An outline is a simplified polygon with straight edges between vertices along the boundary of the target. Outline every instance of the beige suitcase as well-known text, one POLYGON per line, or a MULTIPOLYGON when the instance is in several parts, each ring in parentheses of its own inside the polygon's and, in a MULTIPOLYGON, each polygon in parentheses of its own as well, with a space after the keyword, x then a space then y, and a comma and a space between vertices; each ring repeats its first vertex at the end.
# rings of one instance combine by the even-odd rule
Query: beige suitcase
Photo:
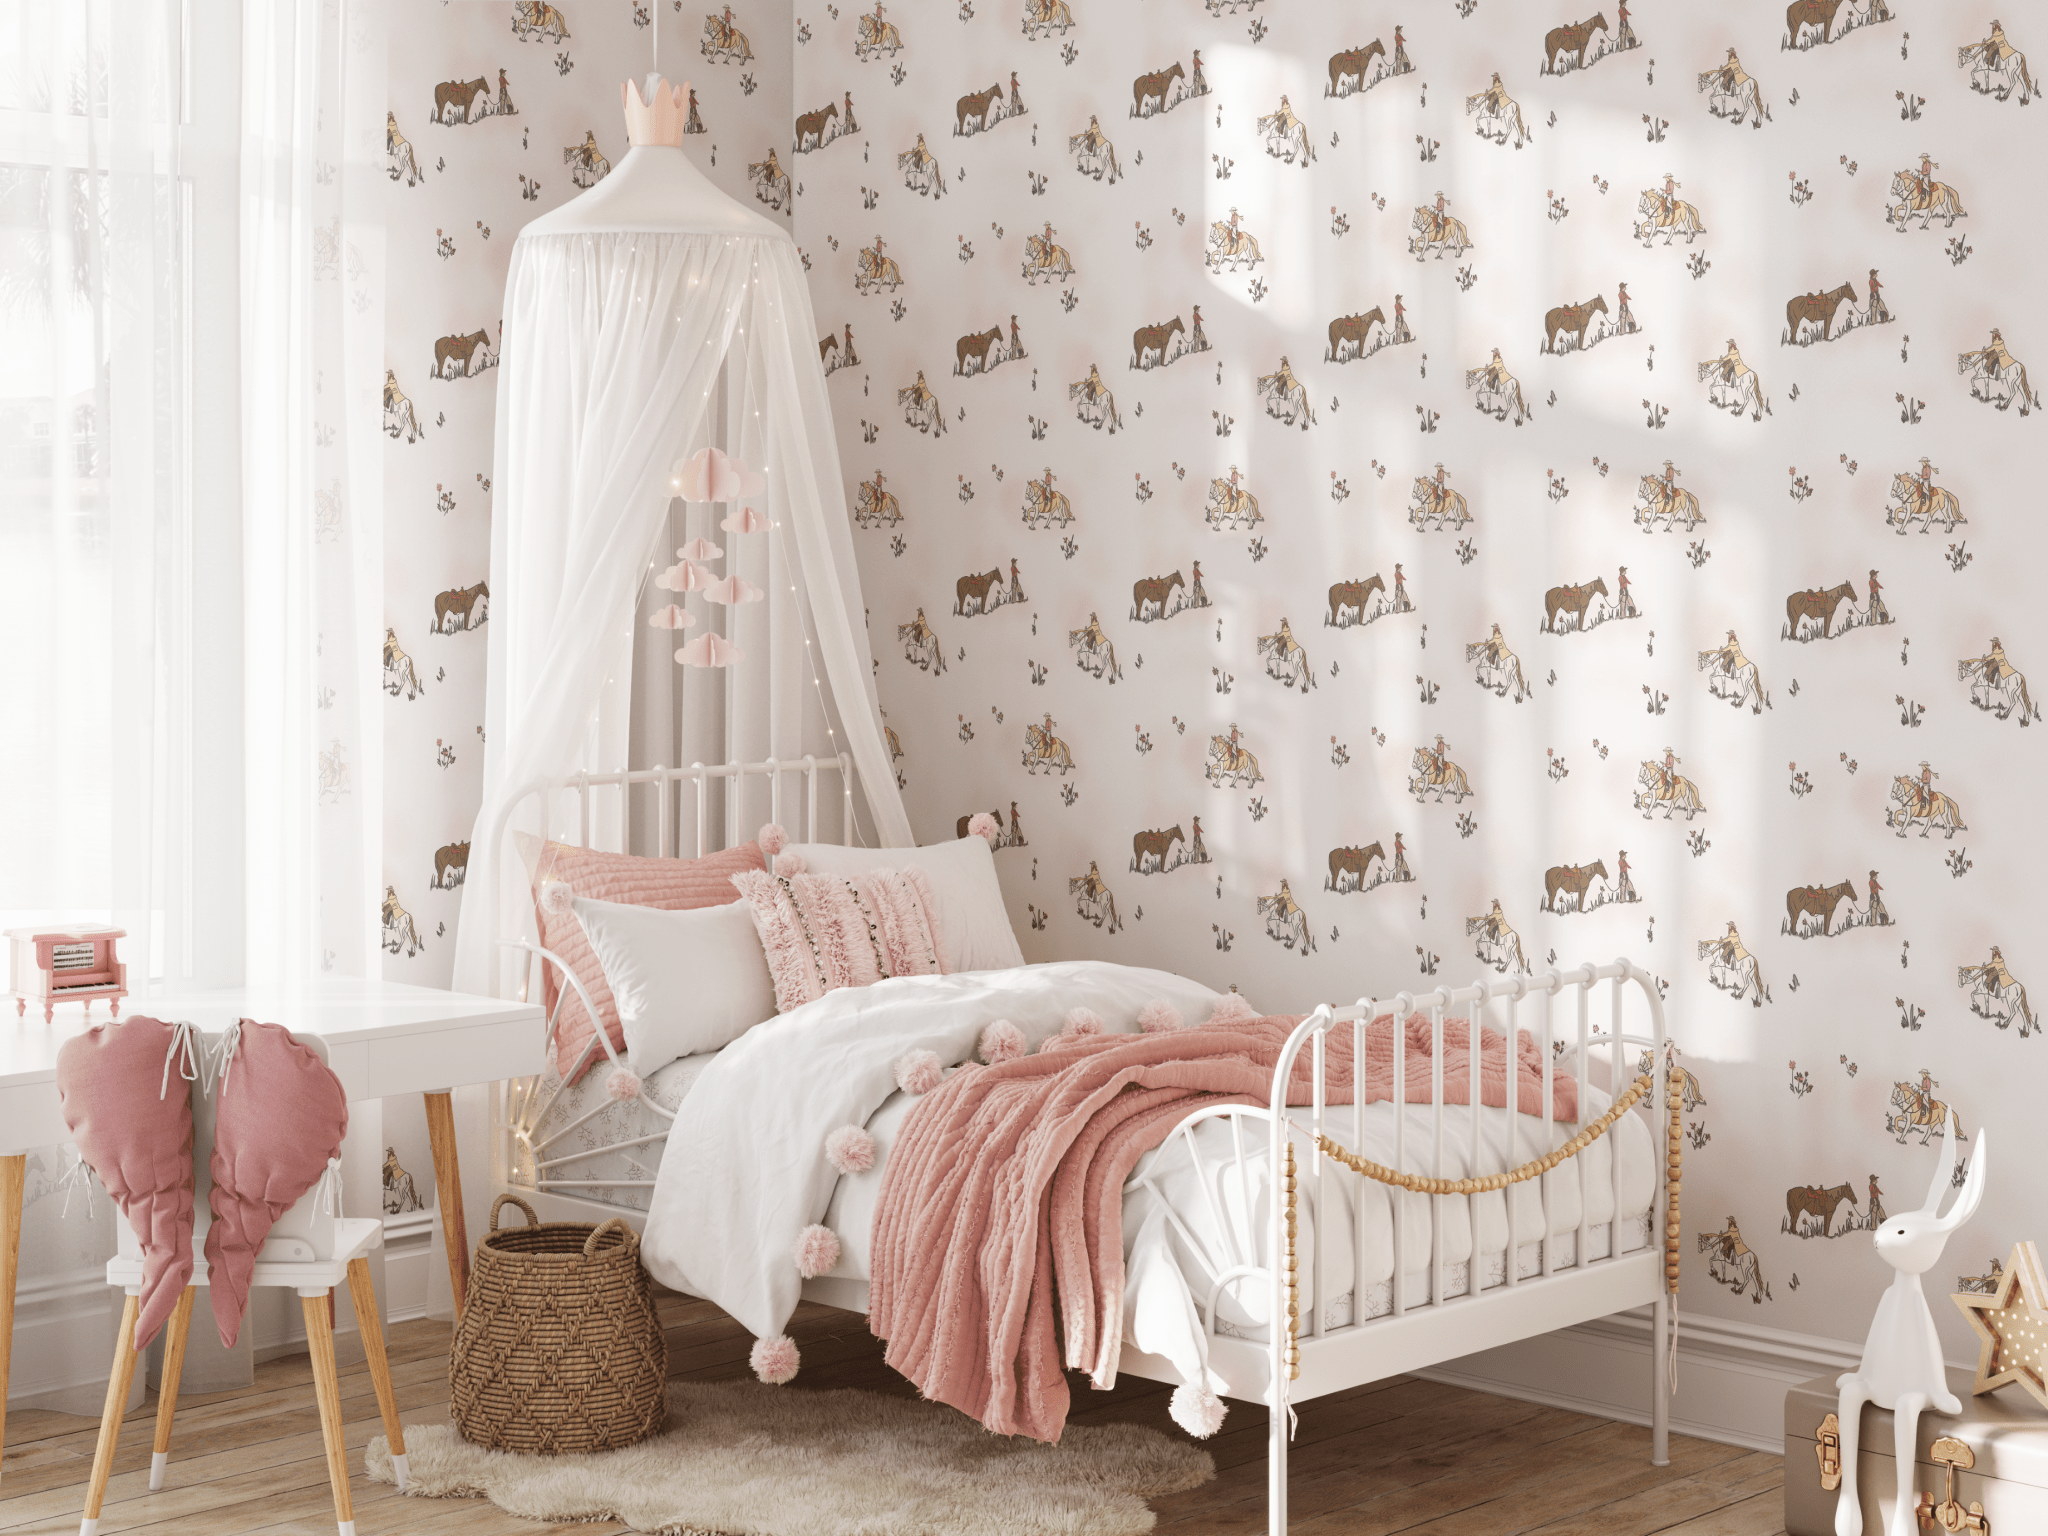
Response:
MULTIPOLYGON (((1922 1508, 1917 1528, 1924 1532, 1985 1532, 1992 1536, 2040 1536, 2048 1531, 2048 1414, 2016 1385, 1979 1397, 1971 1395, 1972 1373, 1951 1367, 1948 1387, 1964 1403, 1961 1416, 1952 1417, 1929 1411, 1920 1417, 1908 1499, 1922 1508)), ((1832 1536, 1839 1494, 1838 1376, 1828 1374, 1789 1390, 1785 1402, 1784 1528, 1788 1536, 1832 1536)), ((1892 1412, 1865 1405, 1860 1428, 1858 1485, 1865 1536, 1884 1536, 1899 1493, 1892 1412)))

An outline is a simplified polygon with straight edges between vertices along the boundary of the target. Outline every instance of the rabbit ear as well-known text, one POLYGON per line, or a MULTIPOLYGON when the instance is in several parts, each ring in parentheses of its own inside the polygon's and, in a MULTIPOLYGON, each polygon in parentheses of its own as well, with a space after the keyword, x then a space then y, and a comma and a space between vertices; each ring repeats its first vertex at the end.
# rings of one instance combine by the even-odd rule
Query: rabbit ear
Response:
POLYGON ((1986 1131, 1980 1126, 1978 1142, 1971 1159, 1963 1187, 1951 1211, 1936 1223, 1942 1232, 1951 1232, 1968 1220, 1975 1212, 1982 1198, 1986 1181, 1986 1131))
POLYGON ((1942 1202, 1952 1180, 1954 1166, 1960 1155, 1954 1133, 1960 1122, 1950 1109, 1943 1120, 1936 1167, 1932 1176, 1927 1197, 1922 1209, 1929 1217, 1938 1214, 1942 1202))

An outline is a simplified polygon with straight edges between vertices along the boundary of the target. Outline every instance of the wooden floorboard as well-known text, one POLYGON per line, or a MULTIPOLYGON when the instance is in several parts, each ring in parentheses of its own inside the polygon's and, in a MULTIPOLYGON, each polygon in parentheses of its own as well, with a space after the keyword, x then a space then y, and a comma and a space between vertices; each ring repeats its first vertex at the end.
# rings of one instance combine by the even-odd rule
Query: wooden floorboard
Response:
MULTIPOLYGON (((1394 1378, 1302 1404, 1290 1454, 1290 1531, 1309 1536, 1782 1536, 1781 1458, 1673 1435, 1669 1468, 1650 1467, 1648 1430, 1416 1379, 1394 1378)), ((294 1355, 260 1365, 250 1388, 181 1399, 165 1489, 151 1494, 146 1482, 156 1397, 126 1419, 100 1525, 103 1536, 328 1536, 335 1529, 308 1358, 294 1355)), ((11 1414, 0 1488, 0 1536, 69 1536, 76 1531, 97 1434, 96 1420, 39 1410, 11 1414)), ((507 1516, 484 1500, 411 1500, 361 1474, 363 1447, 383 1430, 365 1366, 344 1367, 340 1380, 358 1536, 532 1536, 545 1530, 596 1536, 628 1529, 616 1524, 543 1525, 507 1516)), ((1266 1530, 1266 1414, 1255 1406, 1233 1402, 1222 1431, 1203 1444, 1218 1466, 1213 1483, 1153 1502, 1160 1533, 1258 1536, 1266 1530)), ((912 1398, 917 1390, 887 1366, 861 1316, 805 1303, 788 1326, 804 1357, 793 1391, 859 1388, 912 1398)), ((657 1300, 673 1378, 747 1380, 752 1337, 713 1305, 665 1294, 657 1300)), ((446 1421, 448 1324, 413 1320, 387 1331, 401 1416, 408 1424, 446 1421)), ((1074 1425, 1142 1424, 1182 1438, 1168 1416, 1168 1387, 1127 1375, 1105 1394, 1071 1375, 1074 1425)))

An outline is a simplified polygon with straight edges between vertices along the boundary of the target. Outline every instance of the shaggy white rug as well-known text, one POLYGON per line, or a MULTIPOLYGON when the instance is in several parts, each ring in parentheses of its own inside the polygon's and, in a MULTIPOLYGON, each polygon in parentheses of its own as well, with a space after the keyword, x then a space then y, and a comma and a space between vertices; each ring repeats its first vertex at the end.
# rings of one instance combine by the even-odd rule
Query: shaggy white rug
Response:
MULTIPOLYGON (((666 1536, 1135 1536, 1155 1526, 1145 1498, 1194 1488, 1214 1478, 1210 1455, 1158 1431, 1134 1425, 1070 1426, 1057 1446, 993 1434, 949 1406, 855 1390, 809 1391, 750 1382, 669 1384, 670 1429, 658 1437, 619 1451, 548 1458, 489 1451, 462 1440, 448 1424, 406 1426, 410 1497, 485 1497, 512 1515, 555 1522, 614 1520, 666 1536)), ((380 1435, 366 1448, 366 1471, 374 1481, 394 1481, 387 1443, 380 1435)))

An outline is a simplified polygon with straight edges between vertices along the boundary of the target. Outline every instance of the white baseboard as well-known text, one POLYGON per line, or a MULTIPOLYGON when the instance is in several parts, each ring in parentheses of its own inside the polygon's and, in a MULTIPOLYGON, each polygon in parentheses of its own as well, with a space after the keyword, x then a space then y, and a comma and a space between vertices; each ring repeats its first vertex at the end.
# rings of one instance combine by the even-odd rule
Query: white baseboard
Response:
MULTIPOLYGON (((1783 1452, 1783 1399, 1788 1388, 1820 1375, 1853 1370, 1859 1362, 1860 1348, 1842 1341, 1680 1311, 1678 1389, 1672 1400, 1670 1425, 1676 1432, 1760 1451, 1783 1452)), ((1636 1424, 1651 1422, 1650 1314, 1645 1308, 1588 1322, 1417 1372, 1423 1378, 1636 1424)))

